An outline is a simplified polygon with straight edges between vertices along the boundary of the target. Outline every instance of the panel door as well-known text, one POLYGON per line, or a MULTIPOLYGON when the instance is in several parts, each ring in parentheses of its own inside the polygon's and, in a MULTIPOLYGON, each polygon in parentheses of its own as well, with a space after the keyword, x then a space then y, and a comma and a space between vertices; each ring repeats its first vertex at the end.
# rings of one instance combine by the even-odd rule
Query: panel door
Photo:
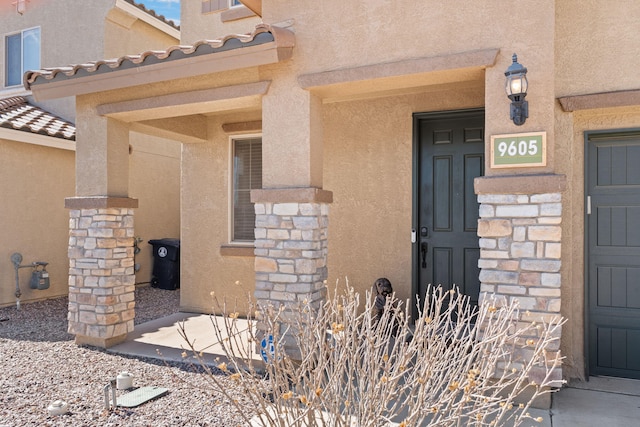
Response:
POLYGON ((587 307, 589 355, 589 374, 640 378, 640 133, 617 133, 607 134, 597 133, 588 135, 587 144, 587 262, 587 307))
POLYGON ((484 174, 484 111, 472 111, 442 115, 431 115, 419 116, 416 128, 419 146, 418 179, 418 210, 416 263, 418 283, 418 293, 422 302, 429 284, 442 285, 446 290, 458 285, 461 292, 470 296, 473 303, 477 304, 480 287, 478 261, 479 255, 479 242, 477 234, 478 204, 473 186, 474 178, 484 174))

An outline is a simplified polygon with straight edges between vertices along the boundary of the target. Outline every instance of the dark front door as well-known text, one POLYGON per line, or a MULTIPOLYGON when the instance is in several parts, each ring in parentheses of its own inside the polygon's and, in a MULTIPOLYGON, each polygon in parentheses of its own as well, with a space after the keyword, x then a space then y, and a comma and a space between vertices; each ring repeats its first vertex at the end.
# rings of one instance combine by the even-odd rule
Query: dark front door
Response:
POLYGON ((587 237, 587 305, 589 360, 589 374, 640 378, 640 132, 623 132, 609 133, 596 132, 587 134, 586 151, 587 237))
POLYGON ((442 285, 444 289, 451 289, 455 284, 463 294, 470 295, 472 303, 477 304, 480 286, 478 262, 479 254, 479 243, 477 234, 478 204, 473 185, 474 178, 484 175, 484 112, 475 110, 451 113, 431 114, 415 114, 414 119, 416 168, 415 181, 416 198, 414 220, 416 239, 414 246, 414 289, 422 302, 428 285, 442 285))

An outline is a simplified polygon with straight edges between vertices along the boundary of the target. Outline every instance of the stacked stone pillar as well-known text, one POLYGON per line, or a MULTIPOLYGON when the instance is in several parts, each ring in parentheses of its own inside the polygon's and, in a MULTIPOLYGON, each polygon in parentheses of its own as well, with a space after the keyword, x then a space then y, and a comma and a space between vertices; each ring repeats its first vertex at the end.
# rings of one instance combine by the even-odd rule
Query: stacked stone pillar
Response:
MULTIPOLYGON (((271 305, 277 309, 284 308, 283 318, 287 317, 287 311, 296 310, 304 302, 319 305, 326 297, 328 226, 329 205, 332 201, 332 193, 314 188, 292 189, 256 190, 252 191, 252 200, 255 204, 256 219, 255 240, 255 275, 256 279, 255 298, 260 306, 271 305)), ((290 334, 284 336, 285 350, 293 358, 298 352, 294 337, 290 334)), ((264 332, 265 324, 258 327, 264 332)))
MULTIPOLYGON (((560 318, 561 299, 562 199, 560 192, 522 194, 514 192, 493 194, 482 193, 477 196, 480 206, 480 217, 478 227, 479 242, 481 251, 479 260, 481 288, 480 303, 488 297, 494 295, 509 301, 518 300, 521 322, 534 322, 547 321, 560 318)), ((532 351, 524 347, 517 349, 516 359, 528 359, 532 351)), ((541 368, 531 373, 534 381, 540 381, 545 371, 541 368)), ((553 374, 553 380, 561 380, 563 375, 560 367, 553 374)), ((559 351, 560 342, 556 341, 555 346, 548 351, 559 351)))
POLYGON ((76 344, 86 344, 106 348, 125 340, 128 333, 133 331, 134 326, 135 306, 134 292, 135 288, 133 208, 137 206, 137 201, 133 199, 91 198, 67 198, 67 205, 70 209, 69 254, 69 302, 68 325, 69 333, 76 334, 76 344))

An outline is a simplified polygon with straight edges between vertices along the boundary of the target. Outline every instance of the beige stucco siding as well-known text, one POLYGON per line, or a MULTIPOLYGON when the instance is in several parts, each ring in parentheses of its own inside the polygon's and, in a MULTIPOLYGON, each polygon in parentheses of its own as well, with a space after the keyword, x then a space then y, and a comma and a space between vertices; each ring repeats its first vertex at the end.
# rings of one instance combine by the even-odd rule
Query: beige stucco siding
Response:
POLYGON ((324 106, 324 187, 333 192, 334 200, 330 207, 329 240, 329 283, 332 287, 338 280, 343 286, 347 277, 353 287, 364 294, 378 277, 389 277, 400 299, 411 299, 411 259, 412 195, 413 127, 412 114, 418 112, 453 110, 482 107, 484 93, 480 86, 462 91, 427 92, 415 95, 390 97, 364 101, 329 104, 324 106))
POLYGON ((130 135, 131 154, 129 158, 130 162, 129 183, 131 197, 139 199, 139 205, 135 212, 135 228, 136 236, 143 239, 139 246, 141 251, 136 257, 135 262, 140 264, 140 268, 136 275, 136 283, 146 283, 150 281, 153 264, 152 246, 147 242, 152 239, 180 237, 180 170, 181 146, 180 142, 144 135, 133 131, 130 135))
POLYGON ((254 271, 254 258, 250 256, 226 256, 221 253, 221 247, 229 244, 230 230, 230 165, 231 147, 230 136, 222 131, 222 124, 256 120, 260 120, 260 112, 213 116, 208 119, 209 142, 199 144, 183 144, 182 157, 183 162, 182 181, 182 236, 181 253, 183 261, 180 280, 185 284, 181 289, 181 306, 184 310, 210 312, 214 308, 211 292, 221 299, 227 299, 231 310, 237 302, 240 312, 246 313, 248 300, 252 296, 255 282, 254 271))
POLYGON ((622 0, 611 2, 606 2, 595 0, 565 0, 556 2, 556 77, 555 87, 558 96, 574 95, 639 88, 638 73, 640 66, 640 59, 638 43, 638 18, 640 14, 640 2, 633 0, 622 0))
POLYGON ((24 268, 19 271, 22 302, 62 295, 66 295, 68 283, 68 212, 64 207, 64 197, 73 193, 74 183, 74 152, 13 141, 0 139, 0 153, 2 176, 0 183, 0 191, 3 201, 0 211, 1 239, 3 243, 0 248, 0 306, 15 304, 15 270, 10 258, 15 251, 23 255, 23 265, 38 261, 48 262, 47 270, 50 274, 50 288, 46 290, 32 290, 28 287, 32 268, 24 268))
POLYGON ((137 54, 144 51, 151 50, 161 50, 165 49, 169 46, 177 45, 179 41, 167 34, 160 31, 148 24, 127 14, 119 9, 112 9, 105 20, 104 53, 104 58, 113 58, 125 55, 137 54))
MULTIPOLYGON (((602 108, 578 111, 567 113, 556 103, 555 120, 554 124, 556 141, 554 153, 556 172, 567 176, 567 188, 563 196, 562 236, 564 242, 562 252, 562 314, 568 320, 563 329, 562 340, 562 351, 566 358, 563 369, 566 378, 583 378, 585 371, 585 260, 584 256, 585 244, 585 132, 593 130, 640 128, 640 109, 636 107, 602 108)), ((556 96, 578 95, 638 88, 637 70, 640 66, 640 57, 629 53, 637 51, 637 20, 640 15, 640 4, 634 1, 625 1, 606 3, 595 1, 570 1, 556 2, 555 88, 556 96)))
MULTIPOLYGON (((428 58, 492 48, 501 50, 494 66, 486 69, 486 94, 485 98, 487 135, 516 132, 512 122, 505 120, 509 113, 509 103, 504 91, 504 72, 511 63, 512 53, 517 53, 520 62, 529 68, 530 89, 528 96, 530 113, 527 122, 516 130, 522 132, 546 129, 549 147, 554 145, 553 125, 555 96, 554 87, 554 33, 545 29, 555 27, 555 10, 552 4, 541 4, 537 1, 480 3, 468 4, 463 8, 456 2, 425 1, 408 5, 402 2, 351 2, 347 4, 337 0, 322 1, 321 6, 311 0, 299 2, 294 10, 284 2, 264 2, 263 11, 264 22, 281 22, 291 18, 296 36, 296 46, 290 66, 291 72, 300 74, 352 68, 356 73, 358 67, 415 58, 428 58), (517 38, 513 26, 514 16, 517 16, 517 38)), ((535 172, 552 172, 554 166, 553 149, 546 167, 535 168, 535 172)), ((487 175, 515 173, 512 169, 488 170, 487 175)))
MULTIPOLYGON (((228 16, 229 9, 210 12, 202 13, 202 1, 181 1, 181 44, 191 44, 199 40, 220 38, 232 34, 241 34, 249 32, 259 23, 263 21, 259 17, 254 16, 232 21, 223 21, 223 16, 228 16)), ((233 9, 247 9, 237 7, 233 9)))

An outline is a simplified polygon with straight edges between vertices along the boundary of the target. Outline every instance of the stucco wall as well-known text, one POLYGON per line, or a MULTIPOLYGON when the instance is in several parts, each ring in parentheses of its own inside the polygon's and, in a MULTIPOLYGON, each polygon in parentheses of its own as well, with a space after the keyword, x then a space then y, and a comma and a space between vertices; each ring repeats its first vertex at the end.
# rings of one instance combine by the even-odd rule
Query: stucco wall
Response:
POLYGON ((134 18, 119 9, 112 9, 108 14, 105 20, 104 29, 105 34, 104 39, 104 58, 112 58, 121 56, 141 53, 148 50, 163 50, 170 46, 180 44, 178 40, 142 21, 134 18))
MULTIPOLYGON (((554 35, 552 31, 540 31, 544 28, 553 28, 555 21, 554 6, 530 0, 516 3, 505 1, 468 4, 463 8, 456 2, 425 1, 412 4, 362 1, 345 3, 337 0, 322 1, 321 5, 311 0, 297 2, 294 10, 287 1, 264 1, 263 14, 264 22, 280 22, 292 18, 296 36, 296 46, 291 66, 297 73, 311 73, 416 58, 431 57, 488 48, 500 48, 496 64, 486 70, 486 94, 485 98, 487 135, 530 131, 546 129, 549 147, 554 145, 553 125, 554 115, 554 35), (529 69, 529 118, 523 126, 517 128, 509 119, 509 102, 504 91, 504 72, 511 63, 511 57, 514 52, 518 54, 519 61, 529 69), (517 22, 517 37, 514 37, 513 21, 517 22)), ((554 170, 553 149, 546 167, 530 169, 529 172, 548 172, 554 170)), ((512 169, 487 170, 487 175, 515 173, 512 169)))
POLYGON ((640 2, 633 0, 620 0, 612 2, 604 2, 596 0, 565 0, 556 2, 556 80, 555 85, 558 96, 575 95, 638 88, 638 69, 640 69, 640 55, 638 55, 638 20, 640 16, 640 2))
MULTIPOLYGON (((385 276, 390 278, 404 299, 411 295, 411 209, 412 113, 486 106, 486 134, 547 129, 550 148, 554 144, 553 33, 521 30, 517 39, 512 38, 512 25, 503 25, 517 15, 520 27, 534 29, 554 26, 554 7, 541 7, 538 2, 485 4, 460 9, 455 3, 421 2, 408 8, 396 3, 357 1, 348 4, 335 0, 321 2, 301 1, 293 9, 288 2, 270 1, 263 3, 264 22, 291 21, 296 35, 296 47, 291 61, 261 68, 261 78, 273 81, 268 96, 263 102, 264 139, 267 155, 264 175, 266 186, 299 186, 307 182, 333 192, 335 202, 331 205, 329 237, 329 283, 347 277, 360 290, 368 289, 375 278, 385 276), (314 101, 306 99, 295 78, 301 74, 484 49, 500 48, 496 66, 487 68, 484 82, 462 82, 461 89, 422 87, 407 95, 321 105, 322 131, 313 130, 314 101), (509 102, 504 92, 504 71, 510 64, 513 51, 531 71, 530 117, 525 126, 517 129, 509 119, 509 102), (323 162, 319 181, 314 166, 298 164, 300 158, 323 162), (299 170, 309 176, 301 178, 291 172, 299 170), (321 146, 322 155, 313 154, 321 146), (285 173, 282 168, 283 163, 289 165, 285 173)), ((221 155, 228 160, 228 151, 216 151, 210 145, 187 145, 183 153, 183 192, 195 192, 190 196, 183 193, 183 238, 197 237, 200 244, 183 253, 185 259, 194 254, 206 254, 204 263, 209 269, 203 274, 183 269, 183 280, 203 286, 202 278, 212 274, 212 282, 219 283, 219 273, 225 264, 215 253, 218 243, 226 238, 225 231, 217 230, 217 223, 199 229, 199 237, 190 227, 203 223, 209 212, 202 204, 226 215, 226 189, 210 200, 204 182, 222 178, 203 166, 204 159, 221 155)), ((189 30, 189 20, 207 19, 182 2, 183 41, 189 41, 188 30, 203 36, 206 31, 196 25, 189 30)), ((185 290, 183 304, 197 304, 209 294, 204 290, 185 290)), ((251 262, 237 260, 236 268, 251 268, 251 262)), ((548 166, 527 172, 551 171, 554 164, 551 160, 548 166)), ((245 24, 245 32, 253 27, 245 24)), ((510 169, 499 173, 514 173, 510 169)))
POLYGON ((333 192, 334 200, 330 207, 329 226, 329 283, 332 287, 338 281, 343 285, 347 277, 352 286, 362 292, 369 290, 376 278, 389 277, 400 299, 411 298, 411 243, 412 209, 413 113, 482 107, 484 92, 482 87, 472 87, 460 92, 432 92, 413 95, 382 98, 374 100, 328 104, 324 106, 324 187, 333 192))
POLYGON ((46 290, 32 290, 28 287, 32 268, 19 269, 22 302, 66 294, 68 283, 68 212, 64 207, 64 198, 73 193, 74 183, 74 152, 70 151, 6 140, 0 140, 0 170, 2 174, 0 181, 0 191, 3 201, 0 211, 0 233, 2 244, 0 248, 0 306, 15 304, 15 270, 10 258, 15 251, 23 255, 23 264, 30 264, 35 261, 48 262, 47 270, 50 274, 50 288, 46 290))
MULTIPOLYGON (((0 255, 0 305, 14 303, 15 281, 10 256, 14 252, 22 252, 25 263, 40 260, 50 262, 51 288, 45 291, 32 291, 28 289, 28 276, 30 269, 20 269, 24 301, 62 295, 66 295, 69 262, 67 257, 69 212, 64 207, 64 198, 75 196, 75 153, 2 139, 0 161, 2 196, 7 201, 0 210, 0 234, 6 237, 4 250, 0 255)), ((52 0, 44 2, 28 2, 26 12, 21 16, 15 12, 15 6, 0 5, 0 36, 20 30, 37 26, 41 26, 41 65, 45 67, 58 66, 141 52, 150 49, 163 49, 179 41, 113 7, 116 1, 87 2, 80 0, 52 0)), ((180 143, 131 132, 130 139, 132 153, 129 157, 129 194, 140 199, 140 207, 136 212, 135 222, 138 235, 144 239, 140 246, 142 250, 135 261, 142 264, 136 282, 149 282, 152 264, 151 248, 146 241, 153 238, 180 237, 180 143)), ((76 118, 75 99, 72 97, 34 103, 73 122, 76 118)), ((22 87, 0 90, 0 97, 26 93, 22 87)), ((0 67, 0 82, 4 83, 4 67, 0 67)), ((4 41, 0 46, 0 55, 4 56, 4 41)))
POLYGON ((134 212, 134 227, 136 236, 144 240, 139 245, 141 251, 135 258, 135 262, 140 264, 140 269, 136 274, 136 283, 146 283, 150 281, 153 265, 153 250, 148 241, 152 239, 169 238, 180 238, 180 170, 181 146, 180 142, 145 135, 135 132, 130 132, 130 142, 131 147, 129 181, 130 196, 139 200, 139 206, 134 212))
MULTIPOLYGON (((100 31, 104 17, 115 2, 109 1, 61 0, 48 0, 50 1, 27 2, 26 11, 23 15, 17 14, 11 2, 4 2, 0 11, 0 34, 2 35, 38 26, 41 26, 41 66, 46 67, 51 67, 91 60, 95 60, 96 48, 102 50, 104 34, 100 31)), ((4 41, 0 46, 4 59, 4 41)), ((4 66, 0 71, 4 84, 4 66)))
POLYGON ((261 19, 256 16, 235 20, 223 22, 223 16, 228 15, 228 9, 214 12, 202 13, 202 1, 181 1, 181 44, 191 44, 199 40, 220 38, 230 34, 242 34, 252 31, 256 24, 260 23, 261 19))
MULTIPOLYGON (((637 70, 640 66, 640 57, 629 53, 637 50, 637 22, 640 15, 640 3, 631 0, 606 3, 595 1, 569 1, 556 2, 555 57, 555 88, 556 96, 578 95, 638 88, 637 70)), ((640 127, 640 111, 639 107, 599 108, 566 113, 556 102, 555 123, 555 144, 556 172, 567 176, 567 189, 563 196, 563 209, 562 234, 564 243, 562 251, 562 314, 568 320, 563 329, 562 352, 566 358, 563 369, 566 378, 584 378, 585 370, 585 276, 584 241, 585 235, 584 148, 586 131, 612 129, 636 128, 640 127)))
POLYGON ((182 236, 184 243, 181 248, 182 260, 181 281, 185 284, 181 289, 181 306, 183 310, 210 312, 213 307, 212 290, 220 300, 226 298, 231 310, 237 302, 240 312, 246 313, 248 298, 252 297, 255 281, 253 256, 225 256, 221 254, 221 247, 229 243, 229 229, 230 225, 229 208, 230 158, 231 154, 230 136, 222 131, 221 124, 257 120, 261 119, 259 112, 209 117, 208 128, 211 137, 209 142, 198 144, 184 144, 182 154, 183 163, 182 184, 182 236))

